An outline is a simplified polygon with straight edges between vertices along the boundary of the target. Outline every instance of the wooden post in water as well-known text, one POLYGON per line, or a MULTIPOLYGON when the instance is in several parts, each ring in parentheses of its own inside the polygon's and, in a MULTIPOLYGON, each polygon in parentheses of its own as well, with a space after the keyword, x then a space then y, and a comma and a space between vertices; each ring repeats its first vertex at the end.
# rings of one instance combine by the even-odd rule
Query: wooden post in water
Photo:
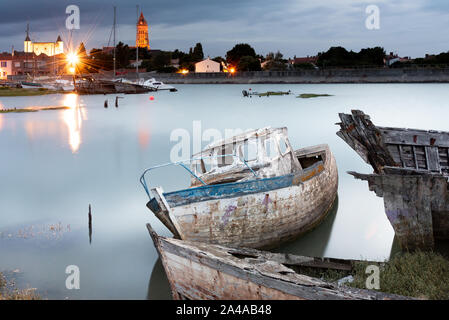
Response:
POLYGON ((89 242, 91 245, 92 239, 92 218, 91 209, 91 205, 89 204, 88 221, 89 237, 89 242))
POLYGON ((108 100, 105 100, 104 104, 104 108, 108 108, 108 100))

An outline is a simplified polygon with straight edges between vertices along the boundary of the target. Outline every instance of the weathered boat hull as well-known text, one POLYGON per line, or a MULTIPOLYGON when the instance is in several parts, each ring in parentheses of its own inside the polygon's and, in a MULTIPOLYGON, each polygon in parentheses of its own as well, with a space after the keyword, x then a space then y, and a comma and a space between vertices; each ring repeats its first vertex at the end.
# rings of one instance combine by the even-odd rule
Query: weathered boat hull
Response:
POLYGON ((371 190, 384 199, 385 212, 394 230, 401 247, 408 250, 422 249, 426 250, 434 248, 435 239, 449 239, 449 222, 448 161, 449 133, 443 132, 408 129, 377 127, 370 121, 369 117, 362 112, 354 109, 351 115, 340 114, 341 121, 341 129, 337 134, 345 141, 368 163, 373 167, 375 174, 362 174, 350 172, 356 178, 367 181, 371 190))
POLYGON ((142 86, 135 84, 130 83, 113 81, 105 80, 96 80, 94 81, 89 81, 77 82, 75 88, 76 92, 80 94, 108 94, 121 93, 130 94, 143 93, 151 91, 151 90, 142 86))
POLYGON ((325 159, 297 174, 291 174, 279 177, 218 185, 211 185, 183 190, 182 192, 164 194, 160 188, 151 189, 154 197, 147 205, 150 209, 172 232, 177 238, 188 240, 227 245, 260 248, 272 247, 282 242, 290 240, 308 231, 320 223, 332 207, 337 196, 338 176, 335 159, 327 146, 322 146, 325 153, 325 159))
POLYGON ((372 291, 341 286, 302 274, 296 272, 290 268, 299 267, 331 268, 338 270, 350 270, 351 264, 347 261, 328 259, 321 259, 263 252, 252 249, 239 249, 188 241, 159 237, 148 224, 147 226, 160 257, 168 278, 174 299, 205 300, 262 300, 347 299, 408 299, 404 297, 372 291))
POLYGON ((418 249, 429 250, 433 248, 435 239, 449 239, 449 204, 447 200, 449 199, 449 193, 447 187, 447 178, 443 176, 415 175, 409 174, 361 174, 353 172, 348 172, 355 177, 368 182, 370 190, 375 192, 377 196, 384 198, 385 212, 395 232, 401 248, 408 250, 414 250, 418 249))

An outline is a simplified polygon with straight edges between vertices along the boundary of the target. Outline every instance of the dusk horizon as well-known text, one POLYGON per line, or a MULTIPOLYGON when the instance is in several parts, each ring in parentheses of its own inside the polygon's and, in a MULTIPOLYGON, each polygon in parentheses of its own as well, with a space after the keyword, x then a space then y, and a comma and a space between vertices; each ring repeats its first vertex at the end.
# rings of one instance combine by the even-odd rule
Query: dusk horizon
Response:
MULTIPOLYGON (((336 4, 329 1, 316 1, 312 4, 304 1, 287 1, 274 5, 268 2, 252 1, 241 2, 233 0, 224 7, 218 3, 203 1, 188 4, 172 0, 138 4, 149 25, 150 48, 171 51, 177 49, 186 52, 198 42, 202 43, 205 56, 224 56, 236 43, 248 43, 261 55, 279 51, 286 57, 315 55, 319 52, 323 52, 334 46, 342 46, 349 50, 358 51, 363 48, 381 46, 388 52, 394 52, 400 55, 415 58, 448 51, 449 36, 444 31, 449 25, 449 6, 442 1, 434 1, 430 4, 420 1, 358 1, 346 0, 336 4), (378 5, 380 16, 379 29, 371 30, 366 28, 365 22, 368 16, 365 9, 370 5, 378 5)), ((112 44, 111 31, 113 23, 113 5, 117 7, 117 22, 116 43, 120 41, 134 47, 137 16, 136 4, 129 4, 124 1, 113 3, 102 1, 78 1, 74 4, 70 1, 53 2, 45 1, 39 6, 28 12, 21 6, 8 0, 0 3, 0 10, 7 13, 0 23, 0 51, 23 50, 23 41, 26 35, 26 25, 30 24, 30 37, 37 42, 54 41, 59 34, 66 44, 69 39, 69 30, 65 29, 66 7, 72 3, 80 8, 80 30, 73 30, 74 47, 83 41, 88 51, 112 44)))

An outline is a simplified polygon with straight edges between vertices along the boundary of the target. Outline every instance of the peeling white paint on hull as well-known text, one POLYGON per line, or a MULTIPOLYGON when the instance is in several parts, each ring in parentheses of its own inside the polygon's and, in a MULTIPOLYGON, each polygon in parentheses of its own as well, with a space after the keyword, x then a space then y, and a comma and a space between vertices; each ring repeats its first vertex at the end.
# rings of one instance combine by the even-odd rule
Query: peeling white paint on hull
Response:
POLYGON ((241 195, 194 202, 178 206, 170 207, 159 187, 153 190, 162 210, 154 212, 176 236, 176 233, 181 239, 235 246, 240 246, 258 248, 271 247, 285 241, 291 240, 314 227, 324 219, 334 203, 337 195, 338 183, 338 175, 335 159, 327 146, 322 146, 323 160, 311 167, 292 176, 292 182, 290 186, 266 191, 241 195))

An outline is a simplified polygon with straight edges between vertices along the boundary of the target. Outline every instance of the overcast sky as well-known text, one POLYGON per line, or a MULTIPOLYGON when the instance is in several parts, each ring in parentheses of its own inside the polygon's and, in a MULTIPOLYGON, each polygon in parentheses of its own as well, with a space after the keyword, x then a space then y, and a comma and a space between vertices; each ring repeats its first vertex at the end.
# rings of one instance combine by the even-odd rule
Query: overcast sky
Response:
POLYGON ((349 0, 202 0, 139 0, 136 4, 131 0, 84 0, 80 1, 52 0, 0 0, 0 51, 10 51, 12 46, 17 50, 23 50, 23 41, 25 37, 26 23, 30 24, 31 37, 33 41, 55 41, 58 35, 67 41, 70 32, 65 28, 66 7, 71 4, 78 5, 81 12, 80 29, 73 32, 74 42, 84 41, 87 49, 108 45, 113 22, 113 6, 117 6, 117 40, 131 45, 135 45, 136 5, 139 4, 149 25, 150 46, 154 49, 172 50, 177 49, 186 51, 197 42, 202 43, 205 54, 213 57, 223 55, 237 43, 250 43, 260 55, 279 50, 287 57, 312 55, 338 45, 357 51, 364 47, 383 46, 387 52, 393 51, 402 56, 420 57, 427 53, 437 53, 449 51, 449 0, 385 0, 381 1, 349 0), (368 14, 364 11, 368 5, 377 5, 380 10, 380 30, 368 30, 365 25, 368 14))

